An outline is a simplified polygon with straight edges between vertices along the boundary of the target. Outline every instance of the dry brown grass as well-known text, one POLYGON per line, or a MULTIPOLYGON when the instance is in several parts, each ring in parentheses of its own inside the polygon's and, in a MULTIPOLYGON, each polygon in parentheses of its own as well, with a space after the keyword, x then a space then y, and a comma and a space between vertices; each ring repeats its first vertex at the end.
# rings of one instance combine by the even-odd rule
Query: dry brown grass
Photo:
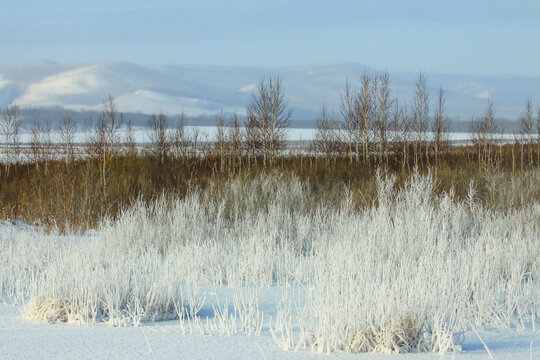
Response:
MULTIPOLYGON (((147 202, 165 194, 182 198, 190 189, 204 189, 211 183, 215 191, 229 178, 249 178, 265 172, 277 172, 284 176, 294 175, 307 184, 313 195, 314 202, 338 203, 344 187, 351 191, 357 207, 365 207, 377 200, 375 172, 381 167, 397 177, 397 186, 401 186, 414 170, 409 166, 403 166, 401 155, 390 157, 387 164, 352 162, 346 154, 328 159, 318 156, 280 156, 272 166, 262 167, 262 161, 244 158, 227 161, 223 170, 220 156, 182 158, 166 157, 162 162, 149 155, 119 155, 109 158, 104 181, 100 158, 69 161, 62 160, 34 163, 0 165, 0 218, 15 219, 50 227, 81 229, 96 227, 104 219, 114 219, 122 210, 140 200, 147 202)), ((540 199, 540 185, 539 172, 536 166, 516 166, 512 144, 498 150, 496 159, 489 165, 478 163, 475 148, 466 146, 454 148, 440 158, 436 165, 432 159, 423 160, 419 173, 431 172, 438 182, 437 192, 454 191, 458 200, 464 198, 473 182, 478 197, 484 204, 502 209, 520 206, 531 201, 540 199), (502 187, 513 189, 504 193, 497 191, 502 187)))

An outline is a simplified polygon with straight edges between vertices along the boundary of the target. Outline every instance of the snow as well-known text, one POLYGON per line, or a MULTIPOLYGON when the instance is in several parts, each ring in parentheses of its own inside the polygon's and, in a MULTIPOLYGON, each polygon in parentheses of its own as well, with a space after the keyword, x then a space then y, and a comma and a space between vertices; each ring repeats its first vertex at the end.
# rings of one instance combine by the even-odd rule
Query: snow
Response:
POLYGON ((28 89, 16 102, 21 106, 37 106, 54 105, 58 102, 57 97, 63 95, 85 94, 100 86, 100 81, 92 71, 98 66, 95 65, 87 66, 48 77, 42 81, 31 85, 28 89))
POLYGON ((11 82, 3 78, 2 74, 0 74, 0 88, 1 88, 10 83, 11 82))
MULTIPOLYGON (((216 104, 201 99, 163 94, 154 91, 146 90, 138 90, 131 93, 123 94, 115 99, 119 110, 125 112, 136 112, 143 108, 145 113, 158 113, 175 114, 183 111, 191 116, 196 116, 207 115, 205 116, 215 115, 219 110, 216 104)), ((227 113, 237 112, 242 113, 246 111, 242 108, 224 107, 223 111, 227 113)), ((86 109, 99 111, 103 106, 99 104, 94 106, 86 107, 86 109)), ((80 109, 79 105, 66 107, 75 110, 80 109)))
POLYGON ((480 99, 484 99, 486 100, 490 98, 491 94, 489 90, 485 90, 481 92, 480 91, 477 95, 476 93, 476 97, 480 99))
MULTIPOLYGON (((264 327, 261 336, 234 335, 230 336, 182 335, 177 321, 146 323, 139 327, 110 327, 102 325, 86 326, 79 326, 60 324, 51 325, 32 322, 22 318, 18 307, 13 305, 0 304, 0 359, 163 359, 168 358, 191 359, 358 359, 366 360, 377 359, 391 360, 402 359, 442 359, 471 360, 490 359, 483 344, 473 332, 466 333, 462 351, 458 353, 449 353, 444 356, 429 353, 417 354, 382 355, 378 354, 332 354, 323 357, 308 350, 294 351, 282 351, 274 342, 268 330, 264 327)), ((527 360, 540 358, 540 331, 529 330, 521 332, 510 330, 495 330, 483 331, 479 333, 495 359, 527 360)), ((265 290, 272 295, 273 288, 261 289, 261 295, 265 290)), ((270 310, 270 304, 265 310, 270 310)))
POLYGON ((256 84, 254 83, 249 85, 248 85, 241 88, 239 90, 243 92, 250 92, 254 90, 255 90, 256 86, 256 84))

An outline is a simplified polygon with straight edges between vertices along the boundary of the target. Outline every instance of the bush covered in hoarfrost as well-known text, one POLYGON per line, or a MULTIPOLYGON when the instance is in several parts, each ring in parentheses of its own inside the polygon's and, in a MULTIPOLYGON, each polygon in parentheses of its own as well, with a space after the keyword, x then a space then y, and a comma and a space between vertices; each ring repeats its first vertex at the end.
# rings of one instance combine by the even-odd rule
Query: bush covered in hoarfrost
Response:
MULTIPOLYGON (((315 202, 304 184, 297 177, 261 176, 255 180, 233 181, 222 187, 211 187, 204 193, 194 193, 183 199, 160 199, 150 207, 140 204, 125 211, 119 220, 85 236, 63 236, 28 230, 0 232, 0 286, 4 297, 25 303, 25 313, 29 318, 51 322, 61 321, 84 323, 102 321, 115 325, 126 325, 185 316, 182 308, 189 308, 189 317, 196 319, 200 301, 197 296, 197 285, 300 285, 306 289, 305 301, 300 304, 292 291, 285 295, 271 329, 276 341, 285 348, 311 347, 318 351, 375 352, 448 351, 458 348, 460 332, 489 325, 521 327, 530 322, 535 323, 540 311, 540 203, 506 211, 486 209, 476 202, 473 186, 468 201, 458 202, 451 194, 435 195, 435 181, 428 176, 413 175, 402 190, 394 188, 394 180, 381 175, 378 184, 378 202, 365 209, 355 210, 346 189, 339 207, 327 203, 313 208, 315 202)), ((218 332, 227 334, 225 317, 218 332)), ((238 318, 249 324, 249 319, 239 311, 238 318)), ((253 314, 255 301, 248 307, 253 314)))

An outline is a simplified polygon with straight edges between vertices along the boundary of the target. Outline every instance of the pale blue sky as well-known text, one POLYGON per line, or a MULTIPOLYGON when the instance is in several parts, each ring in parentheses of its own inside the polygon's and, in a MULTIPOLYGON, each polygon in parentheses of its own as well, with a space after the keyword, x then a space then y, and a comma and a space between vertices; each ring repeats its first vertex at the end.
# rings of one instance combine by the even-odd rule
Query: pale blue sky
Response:
POLYGON ((127 61, 142 64, 181 64, 263 66, 282 66, 306 64, 356 62, 391 71, 418 71, 476 74, 511 74, 540 76, 540 1, 462 0, 401 1, 379 0, 358 1, 281 0, 261 1, 257 0, 187 1, 157 0, 96 0, 90 1, 68 0, 0 0, 0 64, 28 63, 46 59, 64 63, 69 62, 82 63, 112 61, 127 61))

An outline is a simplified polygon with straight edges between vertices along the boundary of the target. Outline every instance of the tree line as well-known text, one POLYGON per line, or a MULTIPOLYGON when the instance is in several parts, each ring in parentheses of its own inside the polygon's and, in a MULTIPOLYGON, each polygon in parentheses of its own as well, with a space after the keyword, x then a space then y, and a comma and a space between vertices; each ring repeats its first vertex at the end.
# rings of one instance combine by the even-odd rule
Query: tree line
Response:
MULTIPOLYGON (((44 123, 34 118, 29 147, 22 147, 20 109, 15 103, 4 107, 0 121, 0 134, 3 138, 4 153, 8 171, 9 165, 19 161, 23 153, 37 165, 47 163, 61 152, 65 162, 74 160, 77 154, 100 158, 103 165, 101 177, 105 178, 107 159, 120 153, 132 155, 146 152, 162 163, 166 157, 191 157, 205 155, 218 156, 220 168, 247 166, 261 162, 263 166, 273 165, 286 149, 287 129, 290 125, 292 112, 287 103, 282 79, 278 76, 268 76, 259 82, 246 107, 246 118, 241 120, 237 114, 227 117, 222 111, 216 118, 216 135, 212 142, 206 141, 197 130, 186 131, 186 120, 183 114, 173 122, 164 113, 149 116, 146 132, 148 141, 143 148, 136 143, 132 122, 119 112, 112 96, 106 99, 94 124, 88 123, 81 130, 70 116, 61 118, 53 129, 49 120, 44 123), (78 129, 84 133, 83 142, 76 142, 75 136, 78 129)), ((435 165, 449 150, 452 125, 445 108, 445 90, 441 87, 435 96, 434 109, 430 109, 431 102, 424 73, 419 73, 415 86, 414 98, 408 103, 401 103, 391 89, 389 73, 375 74, 363 73, 356 86, 346 80, 338 111, 330 110, 324 105, 317 121, 314 139, 304 153, 323 157, 328 164, 336 157, 345 156, 352 163, 388 165, 391 157, 404 168, 435 165)), ((479 164, 492 164, 501 159, 503 146, 502 127, 495 117, 493 99, 489 95, 483 116, 470 122, 471 138, 479 164)), ((540 106, 535 110, 529 98, 520 120, 520 132, 515 134, 512 149, 513 163, 530 166, 540 163, 540 106)))

